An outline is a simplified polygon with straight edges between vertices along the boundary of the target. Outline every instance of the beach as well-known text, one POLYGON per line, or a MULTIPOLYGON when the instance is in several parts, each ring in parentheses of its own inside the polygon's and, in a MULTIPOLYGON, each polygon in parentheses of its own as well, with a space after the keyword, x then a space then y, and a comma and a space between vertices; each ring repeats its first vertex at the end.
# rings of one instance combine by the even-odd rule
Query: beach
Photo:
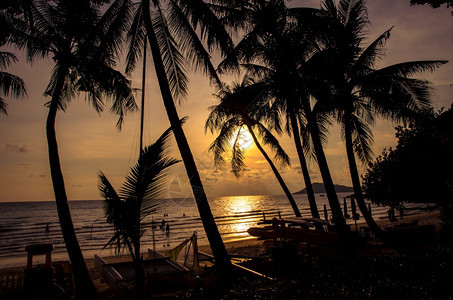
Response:
MULTIPOLYGON (((265 240, 259 240, 254 238, 243 240, 226 242, 225 246, 229 254, 234 256, 253 257, 260 257, 268 255, 269 251, 269 247, 273 244, 265 240)), ((406 216, 399 220, 395 223, 410 223, 417 219, 419 225, 435 225, 437 231, 441 226, 439 211, 435 211, 406 216)), ((109 290, 109 286, 103 281, 95 267, 93 258, 86 258, 87 265, 90 271, 90 274, 100 294, 107 299, 114 296, 113 292, 109 290)), ((109 262, 115 262, 129 260, 131 259, 128 255, 123 255, 119 256, 112 256, 104 258, 109 262)), ((381 219, 376 222, 383 228, 387 227, 391 227, 394 225, 389 220, 381 219)), ((213 253, 208 245, 202 245, 198 247, 200 251, 208 253, 213 253)), ((380 252, 383 254, 388 254, 390 249, 384 249, 380 252)))
MULTIPOLYGON (((229 254, 233 256, 246 257, 270 258, 270 248, 273 244, 272 240, 259 240, 252 237, 250 238, 225 242, 225 246, 229 254)), ((438 231, 441 225, 440 215, 438 209, 430 212, 421 213, 414 215, 404 216, 402 220, 398 218, 397 222, 392 224, 388 219, 382 219, 376 221, 382 228, 395 226, 393 225, 398 224, 412 223, 416 220, 419 225, 434 225, 438 231)), ((91 276, 98 291, 103 299, 114 299, 117 295, 114 291, 110 289, 106 282, 102 279, 97 269, 96 269, 93 257, 85 257, 86 262, 91 276)), ((113 262, 130 261, 130 256, 125 254, 123 255, 118 255, 102 256, 108 263, 113 262)), ((394 249, 382 249, 378 252, 374 251, 371 255, 387 255, 395 252, 394 249)), ((11 271, 19 271, 23 270, 23 267, 18 267, 0 270, 1 275, 11 271)), ((207 253, 212 253, 210 247, 207 245, 199 245, 199 251, 207 253)), ((350 227, 354 230, 355 226, 350 227)))

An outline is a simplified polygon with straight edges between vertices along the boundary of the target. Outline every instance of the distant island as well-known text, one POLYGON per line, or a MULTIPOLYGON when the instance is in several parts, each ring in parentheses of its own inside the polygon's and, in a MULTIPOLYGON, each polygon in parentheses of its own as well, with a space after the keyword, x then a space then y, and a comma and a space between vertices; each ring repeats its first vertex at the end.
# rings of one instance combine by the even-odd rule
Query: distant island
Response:
MULTIPOLYGON (((334 184, 335 190, 337 193, 346 192, 353 192, 353 188, 347 186, 334 184)), ((314 192, 315 193, 326 193, 325 188, 323 183, 314 183, 312 184, 314 192)), ((306 188, 294 193, 292 194, 306 194, 306 188)))

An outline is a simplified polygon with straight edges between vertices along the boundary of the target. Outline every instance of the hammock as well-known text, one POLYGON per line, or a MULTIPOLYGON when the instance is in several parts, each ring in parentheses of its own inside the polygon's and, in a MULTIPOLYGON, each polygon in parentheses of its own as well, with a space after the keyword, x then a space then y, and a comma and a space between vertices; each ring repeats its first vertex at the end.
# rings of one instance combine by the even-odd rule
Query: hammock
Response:
POLYGON ((165 252, 165 255, 171 259, 173 261, 177 262, 178 257, 182 250, 185 248, 184 261, 183 265, 186 266, 188 257, 191 249, 192 247, 193 257, 193 263, 191 267, 191 268, 196 275, 200 275, 199 257, 198 252, 197 237, 195 231, 192 236, 189 238, 185 240, 177 246, 171 250, 165 252))

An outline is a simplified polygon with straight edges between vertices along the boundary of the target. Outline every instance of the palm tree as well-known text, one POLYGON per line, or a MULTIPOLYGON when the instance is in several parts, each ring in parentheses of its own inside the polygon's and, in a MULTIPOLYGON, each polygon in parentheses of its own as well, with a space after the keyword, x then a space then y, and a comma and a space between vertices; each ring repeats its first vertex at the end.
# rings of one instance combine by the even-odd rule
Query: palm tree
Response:
POLYGON ((280 145, 278 141, 266 127, 260 122, 263 120, 269 122, 269 95, 266 91, 266 87, 264 83, 255 83, 252 78, 245 75, 241 83, 233 83, 232 87, 225 85, 221 86, 216 96, 221 100, 220 104, 211 107, 211 112, 206 122, 205 130, 210 129, 211 133, 215 131, 219 131, 219 135, 211 145, 210 150, 214 152, 214 160, 216 165, 221 164, 224 160, 222 156, 229 146, 231 140, 234 138, 234 142, 231 147, 232 151, 232 155, 231 166, 234 173, 238 178, 245 165, 243 161, 244 157, 242 148, 239 142, 241 136, 241 132, 245 127, 252 137, 253 141, 268 163, 282 188, 290 203, 296 216, 301 218, 301 214, 293 197, 273 162, 261 145, 254 131, 257 130, 264 143, 272 148, 276 153, 275 158, 283 167, 290 164, 289 158, 280 145))
POLYGON ((192 62, 196 69, 200 69, 211 76, 216 83, 220 81, 210 61, 210 57, 196 33, 199 29, 202 36, 206 41, 210 49, 216 45, 220 45, 220 49, 231 48, 232 42, 223 25, 211 10, 209 4, 201 0, 189 1, 158 1, 142 0, 137 5, 135 14, 132 21, 130 39, 131 50, 128 56, 129 60, 128 67, 133 68, 142 51, 145 39, 148 40, 164 105, 188 176, 203 225, 218 267, 228 273, 231 268, 231 263, 212 214, 192 153, 181 125, 174 100, 181 101, 187 93, 187 78, 185 74, 184 65, 186 61, 192 62))
POLYGON ((376 223, 368 210, 364 200, 355 155, 365 164, 371 162, 372 152, 370 145, 373 142, 371 128, 377 115, 396 122, 413 120, 430 106, 429 87, 426 81, 408 78, 414 73, 428 70, 432 71, 447 61, 416 61, 397 64, 380 69, 375 68, 378 61, 383 57, 385 44, 390 36, 391 28, 383 33, 367 47, 363 47, 363 41, 366 36, 365 32, 368 22, 365 0, 344 0, 340 1, 337 8, 332 0, 326 0, 324 4, 326 23, 330 29, 326 44, 326 48, 319 58, 323 66, 316 66, 330 84, 328 100, 320 103, 325 109, 335 111, 337 120, 342 125, 342 135, 345 141, 346 148, 351 178, 357 203, 370 229, 377 235, 382 236, 383 232, 376 223))
POLYGON ((140 247, 140 240, 145 231, 146 222, 145 221, 146 217, 158 210, 160 201, 162 201, 164 194, 164 184, 166 180, 166 172, 168 168, 178 162, 178 161, 168 156, 168 152, 166 144, 170 136, 171 130, 167 129, 155 143, 144 148, 141 152, 137 163, 131 170, 118 194, 102 172, 99 172, 99 189, 105 200, 105 215, 108 223, 113 224, 114 234, 107 245, 113 246, 119 252, 125 248, 131 255, 134 265, 136 276, 135 280, 136 284, 136 294, 138 299, 144 299, 144 271, 142 261, 142 255, 140 247))
MULTIPOLYGON (((297 58, 305 55, 309 46, 302 37, 293 36, 295 16, 290 9, 285 6, 284 1, 278 0, 270 0, 268 1, 235 1, 226 13, 231 15, 230 22, 245 23, 244 27, 247 31, 243 38, 239 41, 233 52, 222 61, 218 68, 219 72, 224 72, 238 69, 240 60, 242 66, 250 74, 268 82, 269 87, 273 90, 273 96, 279 110, 287 119, 287 132, 292 134, 297 152, 307 192, 312 217, 319 218, 319 213, 314 194, 302 143, 298 120, 299 104, 294 100, 298 99, 295 80, 297 73, 297 58), (296 39, 300 43, 295 43, 296 39)), ((298 8, 297 13, 309 16, 314 14, 313 10, 302 11, 298 8)))
POLYGON ((55 64, 45 94, 51 98, 47 105, 49 109, 46 125, 46 129, 51 175, 60 223, 68 254, 72 264, 76 289, 76 297, 90 299, 96 297, 96 290, 90 278, 73 226, 61 168, 55 129, 55 122, 58 111, 64 111, 75 95, 81 92, 85 92, 89 101, 96 111, 101 112, 104 106, 103 95, 113 100, 111 111, 120 116, 116 126, 120 129, 125 114, 129 111, 133 111, 136 107, 129 82, 122 74, 113 69, 114 59, 117 50, 122 29, 115 16, 127 13, 129 8, 126 1, 116 1, 101 15, 99 5, 91 1, 52 1, 36 0, 30 8, 34 22, 31 27, 27 22, 16 24, 13 34, 16 44, 21 48, 27 48, 28 59, 33 60, 43 57, 52 57, 55 64))

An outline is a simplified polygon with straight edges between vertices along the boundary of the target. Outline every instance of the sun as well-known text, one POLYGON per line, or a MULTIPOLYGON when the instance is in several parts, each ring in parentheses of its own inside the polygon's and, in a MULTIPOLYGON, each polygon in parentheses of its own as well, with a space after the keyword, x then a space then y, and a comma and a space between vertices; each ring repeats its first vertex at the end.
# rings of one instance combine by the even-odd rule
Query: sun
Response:
POLYGON ((233 135, 230 141, 230 145, 233 146, 237 138, 237 142, 238 142, 241 149, 246 150, 250 148, 253 144, 253 139, 250 133, 247 128, 241 128, 238 132, 233 135))

